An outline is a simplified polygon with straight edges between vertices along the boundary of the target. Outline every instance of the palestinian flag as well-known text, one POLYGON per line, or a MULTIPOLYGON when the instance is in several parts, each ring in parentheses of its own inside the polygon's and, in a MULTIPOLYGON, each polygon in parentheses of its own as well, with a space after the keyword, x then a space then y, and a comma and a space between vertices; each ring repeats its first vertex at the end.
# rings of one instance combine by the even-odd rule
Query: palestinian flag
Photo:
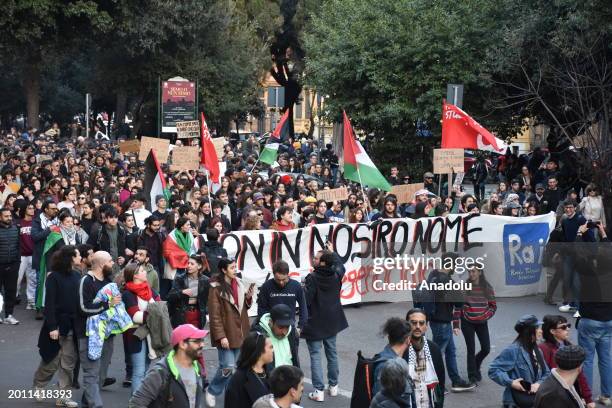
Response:
POLYGON ((270 143, 265 145, 264 149, 261 153, 259 158, 261 162, 271 165, 275 162, 278 154, 279 144, 280 143, 270 143))
POLYGON ((291 135, 293 133, 291 127, 292 122, 289 116, 293 109, 287 109, 280 119, 271 135, 272 141, 282 142, 288 139, 291 135))
POLYGON ((344 178, 357 182, 365 186, 378 188, 387 191, 391 191, 391 185, 380 172, 365 151, 359 141, 355 139, 354 133, 348 117, 343 111, 343 135, 344 141, 343 145, 344 153, 344 178))
POLYGON ((144 192, 148 200, 147 205, 147 209, 152 212, 156 211, 157 207, 155 198, 159 195, 164 195, 167 201, 169 199, 169 192, 166 186, 166 182, 162 171, 156 156, 155 151, 151 149, 146 159, 145 164, 144 192))
POLYGON ((191 233, 192 232, 184 233, 177 229, 173 229, 164 241, 162 247, 163 251, 163 255, 169 265, 173 269, 186 268, 188 264, 189 256, 195 253, 196 251, 194 239, 191 233))
POLYGON ((45 285, 48 267, 47 260, 50 251, 58 241, 62 240, 63 238, 58 227, 52 227, 50 232, 44 244, 43 250, 40 261, 40 265, 38 273, 38 280, 36 298, 36 308, 40 309, 44 307, 45 295, 45 285))

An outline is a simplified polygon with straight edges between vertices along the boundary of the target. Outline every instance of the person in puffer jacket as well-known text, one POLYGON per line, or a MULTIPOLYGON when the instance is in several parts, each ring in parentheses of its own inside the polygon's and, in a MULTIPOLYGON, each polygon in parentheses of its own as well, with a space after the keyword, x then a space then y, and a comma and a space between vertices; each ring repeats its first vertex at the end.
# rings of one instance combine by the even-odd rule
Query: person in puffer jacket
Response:
POLYGON ((374 397, 370 404, 370 408, 416 408, 416 404, 413 390, 408 372, 408 364, 403 358, 393 358, 384 363, 380 376, 380 381, 382 388, 374 397))

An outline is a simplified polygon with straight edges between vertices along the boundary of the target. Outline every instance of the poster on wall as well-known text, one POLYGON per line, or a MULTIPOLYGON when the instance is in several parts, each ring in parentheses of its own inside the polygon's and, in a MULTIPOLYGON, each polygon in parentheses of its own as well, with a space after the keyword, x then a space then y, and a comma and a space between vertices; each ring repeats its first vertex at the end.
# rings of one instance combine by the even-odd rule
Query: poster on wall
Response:
POLYGON ((180 77, 175 77, 161 83, 161 125, 163 133, 177 133, 176 123, 179 122, 193 121, 197 120, 197 100, 196 96, 197 88, 195 83, 180 77))

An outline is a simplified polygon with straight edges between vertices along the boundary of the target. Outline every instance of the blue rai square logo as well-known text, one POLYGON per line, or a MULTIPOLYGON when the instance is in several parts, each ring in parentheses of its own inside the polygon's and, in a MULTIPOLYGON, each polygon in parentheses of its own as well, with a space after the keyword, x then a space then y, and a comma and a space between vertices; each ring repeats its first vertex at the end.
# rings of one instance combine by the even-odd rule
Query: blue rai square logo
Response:
POLYGON ((504 226, 503 235, 503 244, 505 264, 505 280, 507 285, 525 285, 539 282, 542 270, 542 256, 549 234, 549 225, 546 223, 531 223, 529 224, 508 224, 504 226))

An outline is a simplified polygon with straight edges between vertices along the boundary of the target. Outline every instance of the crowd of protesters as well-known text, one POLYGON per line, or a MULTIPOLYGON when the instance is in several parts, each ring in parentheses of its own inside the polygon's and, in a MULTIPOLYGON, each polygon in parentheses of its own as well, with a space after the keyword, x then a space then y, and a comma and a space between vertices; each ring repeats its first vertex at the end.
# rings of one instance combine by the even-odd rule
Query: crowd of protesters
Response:
MULTIPOLYGON (((291 407, 300 402, 304 383, 298 356, 299 338, 306 339, 314 390, 307 397, 322 403, 326 396, 337 397, 339 369, 335 338, 348 324, 339 297, 345 267, 330 246, 314 255, 313 270, 302 283, 289 278, 289 267, 283 260, 274 263, 272 277, 259 288, 244 281, 218 239, 231 231, 269 229, 281 231, 330 222, 375 222, 380 219, 474 213, 521 217, 556 212, 558 221, 551 240, 582 244, 607 241, 607 227, 600 187, 592 183, 577 182, 559 161, 537 150, 528 156, 505 155, 489 160, 478 158, 468 176, 474 184, 474 196, 457 186, 449 188, 428 171, 422 178, 425 187, 415 193, 413 202, 399 202, 396 196, 374 188, 366 190, 342 178, 337 157, 330 144, 320 148, 307 137, 283 142, 274 165, 256 165, 261 143, 253 136, 243 141, 228 141, 222 158, 227 169, 216 185, 210 185, 203 170, 171 172, 164 163, 168 192, 152 199, 144 192, 144 166, 135 153, 122 154, 114 137, 85 137, 73 131, 63 131, 55 124, 46 131, 11 129, 0 136, 0 284, 4 297, 4 324, 19 324, 14 307, 22 301, 42 323, 39 339, 41 362, 33 377, 33 388, 44 389, 57 372, 60 389, 82 388, 82 406, 102 407, 100 389, 117 382, 107 375, 117 336, 121 333, 125 362, 124 387, 131 389, 130 407, 161 406, 191 407, 216 406, 216 397, 224 394, 225 407, 291 407), (218 351, 219 369, 207 376, 202 350, 206 336, 218 351), (347 200, 328 202, 316 199, 318 190, 348 186, 347 200), (257 292, 258 317, 251 324, 247 313, 257 292), (327 361, 327 379, 323 378, 322 347, 327 361), (485 194, 492 180, 499 186, 485 194)), ((544 342, 538 345, 541 322, 531 315, 516 323, 517 340, 494 359, 488 376, 506 388, 502 403, 513 407, 522 392, 538 406, 553 406, 564 389, 580 403, 592 406, 593 357, 598 354, 601 377, 601 404, 610 405, 612 313, 609 303, 588 301, 583 293, 597 285, 597 268, 584 256, 553 249, 549 255, 554 272, 544 301, 551 304, 557 284, 563 281, 563 301, 558 310, 580 317, 579 348, 568 343, 566 330, 571 326, 563 316, 548 316, 543 320, 544 342), (584 376, 578 369, 584 361, 584 376)), ((495 293, 481 268, 468 273, 474 288, 459 301, 437 297, 435 308, 411 309, 406 318, 387 320, 383 330, 389 341, 376 364, 372 407, 408 406, 422 408, 443 407, 447 371, 453 392, 470 391, 482 380, 481 365, 491 350, 487 322, 496 312, 495 293), (467 380, 459 376, 453 335, 462 331, 467 347, 467 380), (424 338, 430 328, 433 340, 424 338)), ((442 283, 452 279, 453 270, 434 270, 427 279, 442 283)), ((388 180, 394 185, 414 182, 393 167, 388 180)), ((57 400, 57 406, 78 407, 78 403, 66 396, 57 400)), ((607 255, 588 249, 591 260, 607 255)))

